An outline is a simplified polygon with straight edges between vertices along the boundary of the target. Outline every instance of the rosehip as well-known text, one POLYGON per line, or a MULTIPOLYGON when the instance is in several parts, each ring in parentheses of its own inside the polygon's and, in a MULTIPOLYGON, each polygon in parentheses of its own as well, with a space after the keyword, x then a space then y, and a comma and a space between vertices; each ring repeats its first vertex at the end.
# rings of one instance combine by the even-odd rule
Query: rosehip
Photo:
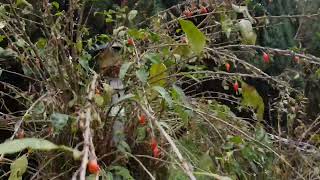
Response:
POLYGON ((192 16, 194 14, 189 10, 185 10, 183 14, 187 17, 188 17, 188 18, 192 16))
POLYGON ((233 86, 235 92, 237 93, 238 91, 239 85, 237 81, 236 81, 233 86))
POLYGON ((127 40, 127 43, 129 46, 133 46, 134 44, 133 38, 132 40, 131 38, 127 40))
POLYGON ((264 52, 263 53, 263 59, 265 63, 269 63, 270 62, 270 58, 268 54, 264 52))
POLYGON ((151 143, 151 149, 154 150, 158 145, 157 140, 154 138, 152 138, 151 143))
POLYGON ((156 146, 153 150, 153 156, 156 158, 158 158, 160 154, 160 151, 158 147, 156 146))
POLYGON ((89 160, 88 165, 88 171, 92 174, 98 174, 100 170, 100 168, 97 162, 97 160, 89 160))
POLYGON ((230 67, 231 67, 229 63, 226 63, 225 66, 228 73, 230 71, 230 67))
POLYGON ((200 13, 203 14, 209 13, 208 12, 208 11, 206 7, 201 7, 200 9, 200 13))
POLYGON ((145 125, 146 121, 146 117, 143 113, 139 118, 139 122, 141 125, 145 125))

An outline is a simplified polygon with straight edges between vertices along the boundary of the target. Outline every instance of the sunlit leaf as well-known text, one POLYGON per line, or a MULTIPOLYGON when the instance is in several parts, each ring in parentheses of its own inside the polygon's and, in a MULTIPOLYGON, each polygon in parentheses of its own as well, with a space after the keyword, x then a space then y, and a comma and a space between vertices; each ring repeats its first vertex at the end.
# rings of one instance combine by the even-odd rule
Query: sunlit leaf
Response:
POLYGON ((26 155, 24 155, 20 157, 11 163, 10 169, 11 171, 10 175, 9 180, 22 180, 22 177, 25 172, 26 172, 28 163, 28 159, 27 159, 26 155))
POLYGON ((59 9, 59 5, 60 6, 58 2, 54 1, 51 3, 53 6, 54 7, 57 9, 59 9))
POLYGON ((188 42, 194 52, 198 54, 202 52, 205 46, 206 42, 206 38, 204 34, 190 21, 181 19, 179 21, 183 31, 185 32, 188 39, 188 42))
POLYGON ((166 66, 162 63, 158 64, 153 64, 150 69, 149 72, 149 84, 152 86, 160 86, 164 87, 166 83, 166 78, 168 73, 165 71, 167 70, 166 66))

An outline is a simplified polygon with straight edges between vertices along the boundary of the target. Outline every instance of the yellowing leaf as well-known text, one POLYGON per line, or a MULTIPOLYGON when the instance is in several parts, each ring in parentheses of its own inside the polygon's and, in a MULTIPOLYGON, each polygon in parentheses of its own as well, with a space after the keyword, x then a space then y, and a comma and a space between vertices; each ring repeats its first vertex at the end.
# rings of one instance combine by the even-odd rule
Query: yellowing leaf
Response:
POLYGON ((190 21, 181 19, 179 21, 183 31, 185 32, 188 40, 188 42, 192 49, 196 54, 198 54, 202 52, 205 46, 206 42, 206 38, 204 34, 190 21))
POLYGON ((166 83, 165 77, 166 78, 168 74, 166 70, 167 70, 166 66, 162 63, 159 64, 153 64, 150 69, 149 72, 150 76, 149 77, 149 84, 152 86, 159 86, 164 87, 166 83))
POLYGON ((10 167, 11 172, 10 175, 9 180, 22 180, 22 175, 26 172, 28 163, 28 159, 27 159, 26 155, 24 155, 20 157, 13 162, 12 163, 10 167))
POLYGON ((263 120, 264 110, 264 103, 262 98, 253 86, 251 86, 242 81, 241 80, 242 96, 242 105, 248 106, 253 108, 257 113, 257 117, 260 122, 263 120))

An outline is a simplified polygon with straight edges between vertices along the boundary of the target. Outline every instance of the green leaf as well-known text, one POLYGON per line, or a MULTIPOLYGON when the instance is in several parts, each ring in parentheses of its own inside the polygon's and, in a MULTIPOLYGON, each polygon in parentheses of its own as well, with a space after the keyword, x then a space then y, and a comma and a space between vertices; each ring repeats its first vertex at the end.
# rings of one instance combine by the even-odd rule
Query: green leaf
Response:
POLYGON ((172 94, 173 99, 179 102, 181 102, 185 105, 189 106, 189 102, 187 101, 187 97, 181 88, 175 85, 173 85, 173 89, 172 94))
POLYGON ((159 93, 165 100, 168 104, 169 107, 171 108, 173 104, 173 103, 172 99, 167 91, 162 87, 158 86, 154 86, 153 89, 159 93))
POLYGON ((183 31, 185 32, 188 39, 188 43, 189 43, 193 51, 197 54, 201 53, 203 50, 205 46, 206 42, 206 38, 204 34, 190 21, 181 19, 179 21, 183 31))
POLYGON ((79 59, 79 64, 87 71, 89 71, 90 67, 89 66, 89 60, 92 58, 90 54, 84 53, 86 54, 81 55, 79 59))
POLYGON ((128 62, 123 64, 122 65, 120 69, 119 76, 119 78, 123 80, 124 79, 127 72, 129 68, 133 63, 132 62, 128 62))
POLYGON ((140 142, 144 140, 145 139, 147 134, 146 127, 145 126, 143 127, 138 127, 137 130, 137 139, 136 137, 137 141, 141 141, 140 142))
POLYGON ((144 84, 147 82, 148 78, 148 74, 146 70, 144 69, 138 69, 140 70, 136 71, 136 75, 139 80, 144 84))
POLYGON ((104 104, 104 100, 103 96, 99 95, 100 94, 95 94, 94 99, 95 103, 100 107, 103 107, 105 103, 104 104))
POLYGON ((20 157, 13 162, 11 164, 10 169, 11 171, 10 175, 9 180, 22 180, 22 177, 25 172, 26 172, 28 163, 28 159, 27 159, 26 155, 24 155, 20 157))
POLYGON ((50 119, 53 125, 55 131, 59 132, 67 125, 69 117, 68 115, 59 113, 53 113, 50 117, 50 119))
POLYGON ((58 2, 55 1, 51 3, 53 6, 54 7, 57 9, 59 9, 60 6, 58 2))
POLYGON ((256 111, 257 117, 260 122, 263 120, 264 110, 264 103, 262 98, 253 86, 251 86, 242 81, 241 82, 242 96, 242 100, 241 104, 246 106, 251 107, 256 111))
POLYGON ((134 18, 135 18, 138 13, 138 11, 136 10, 131 10, 128 15, 128 19, 131 23, 132 22, 134 18))
POLYGON ((153 64, 150 69, 149 72, 150 75, 149 80, 149 84, 152 86, 159 86, 164 87, 166 83, 165 77, 166 79, 167 75, 167 70, 166 66, 162 63, 158 64, 153 64))
POLYGON ((47 39, 43 38, 39 38, 37 42, 36 41, 36 46, 41 49, 45 48, 45 47, 47 44, 47 39))
POLYGON ((222 31, 227 35, 225 36, 229 39, 232 29, 233 25, 233 23, 230 17, 226 15, 222 14, 221 17, 220 22, 221 20, 222 31))
POLYGON ((144 55, 143 58, 151 61, 153 64, 157 64, 161 63, 161 59, 159 55, 160 54, 152 53, 148 53, 144 55))
POLYGON ((33 6, 27 1, 25 0, 16 0, 16 5, 19 6, 23 6, 25 5, 31 7, 33 6))
POLYGON ((110 166, 110 171, 113 171, 115 175, 121 176, 123 179, 124 180, 134 180, 134 178, 130 175, 130 171, 124 167, 120 166, 112 166, 111 168, 110 166))

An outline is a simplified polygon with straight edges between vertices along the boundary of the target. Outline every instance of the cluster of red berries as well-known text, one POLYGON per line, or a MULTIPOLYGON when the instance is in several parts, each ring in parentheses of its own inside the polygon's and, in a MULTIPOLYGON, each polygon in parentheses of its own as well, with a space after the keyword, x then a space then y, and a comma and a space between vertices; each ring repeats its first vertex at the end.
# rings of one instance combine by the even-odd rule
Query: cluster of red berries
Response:
MULTIPOLYGON (((188 9, 186 9, 183 13, 183 15, 187 17, 188 18, 192 17, 193 16, 193 12, 188 9)), ((208 13, 208 9, 207 8, 202 6, 199 10, 200 14, 204 14, 208 13)))
MULTIPOLYGON (((151 141, 150 145, 151 147, 152 153, 153 151, 153 156, 156 158, 158 158, 160 154, 160 149, 159 149, 157 140, 154 138, 152 138, 151 141)), ((147 120, 146 121, 146 117, 143 113, 142 115, 140 115, 138 120, 140 125, 145 125, 147 120)))

